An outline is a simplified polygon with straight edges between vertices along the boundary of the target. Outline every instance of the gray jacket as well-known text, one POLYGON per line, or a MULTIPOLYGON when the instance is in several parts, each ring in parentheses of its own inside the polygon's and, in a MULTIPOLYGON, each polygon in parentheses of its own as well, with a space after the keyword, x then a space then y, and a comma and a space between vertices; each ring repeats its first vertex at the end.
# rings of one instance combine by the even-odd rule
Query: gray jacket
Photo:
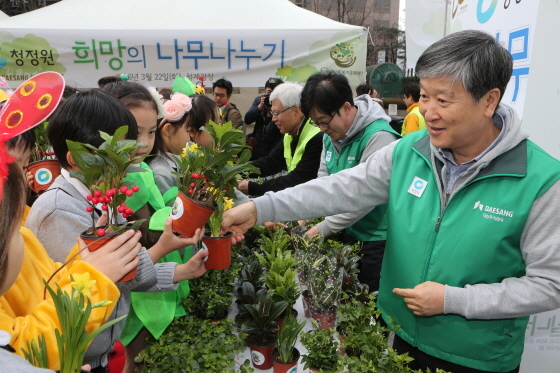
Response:
MULTIPOLYGON (((326 136, 323 141, 330 141, 335 151, 339 152, 345 144, 353 140, 364 132, 361 131, 376 120, 383 120, 390 122, 391 118, 386 114, 381 106, 373 101, 368 95, 363 95, 354 99, 354 102, 357 107, 358 111, 346 135, 339 141, 334 141, 326 136)), ((352 225, 369 212, 371 209, 352 213, 348 213, 329 216, 317 225, 320 235, 327 236, 340 231, 352 225)), ((380 131, 371 136, 361 156, 360 163, 364 163, 367 159, 377 151, 398 139, 394 134, 384 131, 380 131)), ((329 176, 326 164, 325 148, 323 146, 320 165, 318 172, 318 177, 329 176)))
MULTIPOLYGON (((25 224, 37 237, 52 258, 58 262, 65 262, 67 256, 76 242, 76 238, 91 225, 91 218, 85 210, 89 203, 72 184, 67 181, 63 176, 59 176, 50 188, 36 200, 30 212, 25 224)), ((130 291, 154 292, 161 291, 169 291, 177 289, 178 285, 173 283, 173 276, 177 263, 159 263, 154 265, 145 248, 140 251, 140 259, 137 276, 133 280, 123 283, 117 283, 121 296, 109 320, 119 317, 128 313, 130 304, 130 291)), ((119 338, 124 324, 124 320, 104 331, 95 338, 86 352, 84 364, 90 364, 93 368, 107 365, 107 356, 113 345, 119 338)))
MULTIPOLYGON (((445 285, 444 313, 461 315, 467 318, 493 319, 525 316, 560 308, 560 252, 559 248, 560 236, 560 219, 557 213, 560 209, 560 182, 557 182, 533 203, 520 240, 520 247, 526 266, 526 275, 520 278, 508 278, 499 283, 468 285, 462 288, 445 285)), ((365 210, 387 202, 392 166, 392 154, 396 141, 379 151, 365 162, 353 168, 276 193, 269 193, 254 200, 257 211, 258 223, 268 221, 284 221, 327 216, 344 212, 365 210)), ((493 159, 514 147, 528 137, 521 129, 521 123, 514 110, 502 103, 497 110, 502 116, 505 122, 503 139, 474 165, 462 174, 456 181, 450 198, 463 186, 478 175, 481 170, 490 165, 493 159)), ((432 156, 444 161, 436 149, 432 146, 432 156)), ((441 195, 443 203, 446 196, 441 195)))

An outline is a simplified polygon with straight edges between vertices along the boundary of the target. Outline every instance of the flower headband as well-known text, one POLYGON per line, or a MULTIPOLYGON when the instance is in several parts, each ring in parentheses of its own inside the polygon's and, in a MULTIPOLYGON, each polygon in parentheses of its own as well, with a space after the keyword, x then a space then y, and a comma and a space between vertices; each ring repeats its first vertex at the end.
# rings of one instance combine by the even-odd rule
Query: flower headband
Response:
POLYGON ((64 79, 59 73, 53 72, 43 72, 27 80, 15 90, 13 94, 0 111, 0 202, 2 198, 4 183, 8 175, 8 164, 13 162, 13 157, 10 156, 5 148, 5 142, 36 126, 49 117, 56 108, 62 97, 65 84, 64 79))
POLYGON ((191 110, 192 106, 192 99, 188 96, 182 93, 176 92, 171 95, 170 100, 166 101, 163 105, 163 115, 164 119, 161 123, 168 122, 175 122, 179 120, 187 113, 191 110))

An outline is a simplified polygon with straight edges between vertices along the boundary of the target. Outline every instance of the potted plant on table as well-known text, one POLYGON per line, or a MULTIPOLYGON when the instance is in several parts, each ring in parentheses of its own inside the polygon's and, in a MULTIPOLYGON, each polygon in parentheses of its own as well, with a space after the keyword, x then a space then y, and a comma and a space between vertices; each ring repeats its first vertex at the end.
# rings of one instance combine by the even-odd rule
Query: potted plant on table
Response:
POLYGON ((320 328, 315 320, 311 320, 315 329, 301 334, 301 342, 308 352, 303 355, 302 362, 304 365, 304 369, 309 369, 312 371, 335 372, 340 355, 338 354, 337 347, 337 343, 334 336, 334 332, 333 328, 325 329, 320 328))
POLYGON ((277 346, 272 352, 273 368, 274 373, 285 373, 289 371, 291 372, 293 367, 297 366, 300 355, 299 350, 295 346, 296 341, 299 334, 304 327, 306 323, 305 321, 298 322, 292 315, 285 318, 283 326, 278 335, 277 346))
MULTIPOLYGON (((138 186, 128 185, 123 180, 127 172, 143 172, 142 168, 134 165, 134 159, 129 156, 137 147, 142 147, 143 143, 138 143, 134 140, 122 140, 128 131, 127 126, 122 126, 116 130, 113 136, 100 131, 100 135, 105 141, 98 148, 92 145, 66 140, 70 152, 79 170, 71 170, 70 176, 79 180, 91 191, 87 198, 90 204, 85 210, 91 214, 92 224, 81 236, 87 244, 90 251, 95 251, 112 239, 130 229, 137 229, 145 220, 139 220, 133 223, 128 223, 125 218, 135 212, 126 206, 125 201, 127 196, 131 196, 139 190, 138 186), (96 227, 96 211, 98 215, 103 211, 108 211, 108 225, 96 227), (119 222, 121 215, 123 219, 119 222)), ((123 282, 132 279, 136 273, 136 268, 119 281, 123 282)))
POLYGON ((230 266, 231 260, 231 245, 230 235, 221 236, 220 225, 224 212, 233 206, 234 190, 237 185, 236 176, 241 173, 246 172, 258 173, 259 171, 249 162, 250 156, 250 151, 245 145, 245 138, 242 131, 232 129, 232 123, 218 124, 210 121, 207 126, 200 129, 209 132, 213 140, 213 145, 208 148, 192 144, 186 147, 181 157, 176 159, 182 172, 177 174, 179 178, 180 191, 172 210, 173 230, 187 236, 192 236, 197 228, 203 228, 208 221, 209 225, 209 234, 203 240, 210 251, 208 258, 205 264, 207 269, 224 269, 230 266))
POLYGON ((37 193, 47 190, 54 181, 61 173, 61 166, 54 154, 55 154, 48 139, 47 130, 48 122, 45 121, 38 125, 34 130, 36 138, 35 145, 31 155, 32 162, 27 167, 27 171, 33 175, 33 183, 32 190, 37 193))
POLYGON ((276 345, 277 335, 274 331, 278 330, 278 326, 275 321, 285 310, 287 306, 286 302, 280 302, 274 303, 269 292, 265 291, 260 294, 258 303, 254 305, 246 305, 247 310, 251 314, 252 320, 245 322, 242 326, 241 330, 248 334, 247 343, 250 348, 252 361, 255 368, 262 369, 268 369, 272 367, 272 361, 271 357, 272 351, 276 345))
POLYGON ((312 304, 310 308, 311 316, 316 319, 322 328, 327 329, 335 326, 338 301, 341 294, 342 282, 342 270, 337 268, 337 263, 336 258, 331 258, 322 254, 318 259, 314 261, 310 268, 310 275, 307 281, 309 294, 311 298, 312 304))

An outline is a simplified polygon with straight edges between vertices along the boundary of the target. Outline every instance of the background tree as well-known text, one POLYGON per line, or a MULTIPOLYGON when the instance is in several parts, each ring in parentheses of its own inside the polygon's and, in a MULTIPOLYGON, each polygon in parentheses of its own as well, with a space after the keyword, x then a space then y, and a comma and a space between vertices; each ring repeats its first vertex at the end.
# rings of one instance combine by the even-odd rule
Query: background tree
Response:
POLYGON ((41 8, 57 2, 61 0, 0 0, 0 10, 10 16, 18 15, 24 13, 41 8))

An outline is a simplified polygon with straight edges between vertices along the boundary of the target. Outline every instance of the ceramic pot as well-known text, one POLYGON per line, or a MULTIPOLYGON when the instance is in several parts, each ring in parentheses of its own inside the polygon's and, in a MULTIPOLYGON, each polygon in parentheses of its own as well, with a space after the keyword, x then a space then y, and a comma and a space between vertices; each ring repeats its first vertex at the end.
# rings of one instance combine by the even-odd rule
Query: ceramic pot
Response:
POLYGON ((182 192, 179 192, 171 210, 172 224, 173 231, 187 237, 192 237, 197 229, 203 229, 215 209, 194 200, 186 195, 182 192))
MULTIPOLYGON (((121 233, 99 237, 87 235, 86 234, 87 231, 83 231, 80 236, 88 246, 88 251, 93 252, 97 250, 121 234, 121 233)), ((129 272, 122 278, 117 282, 124 282, 128 281, 132 279, 136 276, 137 272, 137 268, 135 268, 129 272)), ((100 228, 106 229, 106 226, 97 226, 96 230, 100 228)))
POLYGON ((209 254, 205 263, 206 269, 212 269, 221 270, 229 268, 231 264, 231 239, 232 233, 228 232, 225 236, 221 237, 210 237, 204 236, 202 240, 206 246, 209 251, 209 254))
POLYGON ((272 351, 273 369, 273 373, 296 373, 298 369, 298 361, 300 357, 300 351, 296 348, 293 349, 293 360, 287 363, 283 363, 279 361, 279 356, 278 349, 276 348, 272 351))
POLYGON ((61 174, 61 168, 60 163, 56 160, 43 160, 28 164, 27 171, 33 175, 34 179, 33 186, 32 190, 37 193, 47 190, 52 184, 57 177, 61 174))

